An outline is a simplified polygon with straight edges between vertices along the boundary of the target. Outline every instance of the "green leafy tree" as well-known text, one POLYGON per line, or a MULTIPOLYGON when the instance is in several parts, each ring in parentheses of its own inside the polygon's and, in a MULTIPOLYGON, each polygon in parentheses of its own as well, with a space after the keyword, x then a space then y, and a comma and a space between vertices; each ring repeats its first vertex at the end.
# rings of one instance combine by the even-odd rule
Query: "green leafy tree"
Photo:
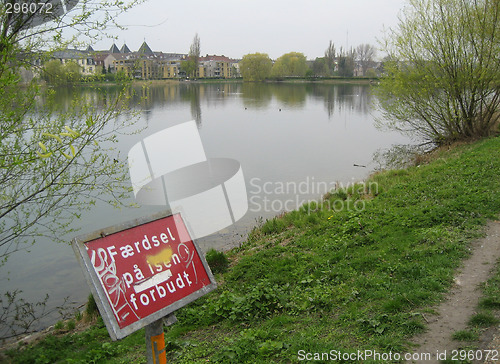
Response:
MULTIPOLYGON (((126 93, 107 99, 105 103, 93 104, 82 98, 75 98, 63 110, 54 103, 52 88, 39 87, 37 77, 23 80, 21 76, 31 72, 35 75, 40 71, 39 64, 46 64, 42 75, 55 83, 67 82, 67 74, 72 81, 80 76, 73 65, 63 66, 59 60, 51 60, 52 52, 76 43, 75 33, 87 40, 106 35, 104 28, 115 23, 114 19, 139 1, 126 2, 113 0, 68 2, 52 2, 51 14, 7 12, 5 4, 14 2, 9 0, 0 5, 0 267, 17 251, 25 250, 44 237, 56 242, 67 242, 68 234, 75 232, 74 221, 98 200, 106 201, 113 205, 120 205, 130 193, 127 163, 113 148, 118 132, 124 132, 132 121, 118 121, 120 113, 128 109, 126 93)), ((48 298, 32 305, 23 299, 19 290, 1 294, 2 310, 0 325, 0 334, 3 339, 32 331, 44 314, 33 310, 34 307, 45 307, 48 298)), ((46 1, 32 1, 40 6, 46 1)))
POLYGON ((316 58, 312 65, 312 74, 316 76, 326 76, 330 74, 328 67, 326 58, 324 57, 320 57, 322 58, 316 58))
POLYGON ((277 59, 272 68, 271 75, 274 77, 304 77, 308 68, 306 62, 306 58, 303 53, 293 52, 285 54, 277 59))
POLYGON ((201 52, 200 38, 199 37, 197 33, 196 33, 193 39, 193 41, 190 47, 189 55, 190 67, 194 68, 191 72, 195 78, 199 65, 199 60, 201 52), (192 63, 193 65, 190 64, 192 63))
POLYGON ((351 49, 351 51, 344 51, 341 47, 339 56, 337 57, 338 75, 342 77, 353 77, 354 73, 354 65, 355 67, 354 58, 354 53, 351 49))
POLYGON ((81 78, 81 70, 79 65, 73 61, 69 61, 64 64, 62 64, 59 60, 53 59, 44 64, 42 72, 42 78, 49 83, 53 85, 58 85, 69 84, 78 82, 81 78))
POLYGON ((385 76, 377 90, 382 108, 383 116, 390 127, 436 143, 442 143, 460 139, 487 136, 498 129, 500 94, 500 46, 499 31, 500 1, 494 0, 411 0, 409 6, 404 11, 398 27, 387 34, 383 46, 389 57, 384 64, 385 76))
POLYGON ((252 54, 248 54, 243 57, 239 64, 240 66, 240 71, 244 81, 262 81, 270 77, 271 73, 272 66, 272 62, 267 54, 259 53, 252 54))
POLYGON ((81 71, 80 66, 76 63, 72 61, 69 61, 65 63, 63 68, 66 80, 66 83, 73 83, 78 82, 81 78, 81 71))
POLYGON ((126 108, 126 97, 118 97, 104 105, 88 104, 84 99, 76 99, 63 111, 54 106, 51 89, 39 87, 36 79, 24 81, 24 88, 20 87, 22 70, 30 70, 36 73, 38 64, 46 62, 44 75, 55 82, 79 79, 79 69, 77 64, 62 66, 58 60, 50 60, 52 51, 63 48, 78 41, 72 36, 66 36, 66 29, 73 29, 67 34, 78 34, 92 40, 95 34, 102 34, 106 24, 114 23, 115 17, 137 2, 107 1, 98 2, 82 0, 66 14, 55 5, 52 10, 54 17, 48 21, 19 13, 6 13, 4 6, 0 8, 0 185, 0 257, 5 260, 12 254, 36 242, 38 237, 45 236, 55 241, 63 241, 66 234, 73 231, 73 223, 83 211, 100 198, 119 205, 129 193, 127 163, 112 149, 118 131, 127 126, 115 118, 126 108))
POLYGON ((54 5, 52 10, 58 17, 44 23, 21 13, 6 13, 3 5, 0 12, 0 185, 0 256, 4 259, 18 250, 36 241, 38 236, 48 236, 57 241, 63 239, 65 234, 72 231, 72 221, 80 216, 81 211, 106 194, 112 203, 119 204, 123 196, 128 193, 126 163, 111 149, 117 130, 125 126, 116 122, 116 117, 126 105, 124 98, 118 98, 106 105, 90 105, 83 100, 76 99, 66 111, 54 111, 50 89, 40 88, 35 79, 20 88, 20 71, 24 69, 36 71, 38 63, 46 61, 44 76, 55 83, 78 80, 80 67, 74 63, 63 66, 58 60, 49 60, 53 49, 61 49, 77 40, 71 36, 65 38, 65 29, 70 28, 87 37, 92 37, 95 32, 101 32, 105 25, 113 22, 114 16, 125 11, 136 2, 106 1, 99 3, 83 0, 66 15, 54 5))
POLYGON ((188 59, 183 61, 182 60, 180 67, 181 71, 185 73, 187 77, 194 77, 196 70, 197 67, 195 61, 192 59, 188 59))
POLYGON ((334 73, 335 69, 336 53, 336 49, 334 43, 330 40, 328 48, 325 50, 325 54, 324 59, 326 63, 327 71, 331 76, 334 73))
POLYGON ((53 60, 47 61, 43 67, 42 78, 49 83, 54 85, 61 84, 65 82, 65 74, 62 63, 58 60, 54 59, 53 60))

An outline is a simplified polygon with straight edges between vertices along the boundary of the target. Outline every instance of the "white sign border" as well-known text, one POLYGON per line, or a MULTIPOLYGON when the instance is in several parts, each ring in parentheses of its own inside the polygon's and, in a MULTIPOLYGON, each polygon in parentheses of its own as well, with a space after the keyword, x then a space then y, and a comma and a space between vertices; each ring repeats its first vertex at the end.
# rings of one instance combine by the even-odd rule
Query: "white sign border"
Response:
POLYGON ((72 247, 96 302, 111 339, 115 341, 123 338, 151 323, 163 318, 184 306, 210 292, 217 288, 217 284, 204 256, 201 251, 195 239, 191 240, 210 280, 210 284, 173 303, 150 315, 140 319, 124 328, 120 328, 112 309, 108 302, 106 294, 91 262, 86 249, 85 244, 91 241, 129 229, 174 215, 170 210, 145 217, 133 220, 95 231, 91 233, 75 237, 72 241, 72 247))

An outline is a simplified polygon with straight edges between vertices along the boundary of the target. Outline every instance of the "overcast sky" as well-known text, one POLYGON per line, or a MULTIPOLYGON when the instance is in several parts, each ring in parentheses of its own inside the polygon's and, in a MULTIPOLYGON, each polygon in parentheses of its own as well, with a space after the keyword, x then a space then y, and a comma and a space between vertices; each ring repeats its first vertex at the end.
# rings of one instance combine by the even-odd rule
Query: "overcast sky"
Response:
MULTIPOLYGON (((180 1, 150 0, 121 16, 118 21, 129 28, 124 31, 116 31, 118 48, 126 43, 132 51, 138 50, 144 39, 154 51, 181 53, 187 53, 196 32, 200 36, 201 55, 210 54, 225 55, 232 58, 240 58, 245 54, 257 52, 267 53, 273 59, 292 51, 303 52, 309 60, 323 56, 330 39, 334 42, 337 50, 341 47, 355 47, 360 44, 367 43, 377 46, 377 38, 381 38, 383 27, 394 27, 397 23, 399 13, 406 0, 232 0, 184 0, 180 1)), ((113 43, 109 40, 96 43, 94 49, 108 49, 113 43)))

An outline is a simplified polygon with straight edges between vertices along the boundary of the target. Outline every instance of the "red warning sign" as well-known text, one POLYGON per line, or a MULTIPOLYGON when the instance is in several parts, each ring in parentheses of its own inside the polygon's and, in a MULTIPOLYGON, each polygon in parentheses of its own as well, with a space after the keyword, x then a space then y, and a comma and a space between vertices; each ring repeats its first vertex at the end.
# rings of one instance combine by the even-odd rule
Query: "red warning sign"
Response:
POLYGON ((87 263, 92 282, 96 285, 101 304, 106 312, 111 325, 116 333, 117 338, 121 338, 153 321, 179 308, 215 288, 215 283, 207 265, 190 236, 180 214, 175 214, 146 223, 125 229, 109 235, 92 240, 83 243, 85 253, 83 259, 87 263), (120 331, 133 325, 133 330, 120 331))

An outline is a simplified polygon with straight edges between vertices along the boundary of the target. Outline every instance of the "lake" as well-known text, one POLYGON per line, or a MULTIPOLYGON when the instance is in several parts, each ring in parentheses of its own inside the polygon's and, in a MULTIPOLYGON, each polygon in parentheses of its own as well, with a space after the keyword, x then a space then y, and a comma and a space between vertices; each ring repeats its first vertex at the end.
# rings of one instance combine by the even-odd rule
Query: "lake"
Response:
MULTIPOLYGON (((148 88, 136 86, 131 106, 140 113, 139 126, 145 127, 140 134, 121 136, 119 142, 120 155, 125 157, 131 147, 145 137, 164 129, 191 120, 196 122, 207 158, 230 158, 240 162, 246 183, 249 205, 247 214, 234 225, 199 241, 201 248, 206 252, 211 246, 224 251, 244 242, 247 232, 258 222, 287 210, 297 208, 306 201, 317 199, 334 186, 343 186, 363 179, 378 166, 373 160, 373 154, 378 150, 396 144, 407 144, 411 141, 398 133, 379 131, 374 125, 376 101, 370 92, 370 86, 362 84, 277 83, 265 84, 180 82, 161 85, 155 84, 148 88)), ((84 303, 90 291, 70 245, 58 244, 41 239, 30 249, 30 253, 18 252, 1 269, 1 291, 20 289, 27 301, 41 300, 48 292, 50 296, 49 307, 55 307, 68 295, 73 302, 84 303)), ((160 211, 165 208, 154 206, 143 206, 118 210, 98 204, 95 208, 83 215, 78 227, 85 233, 160 211)), ((116 90, 110 87, 100 91, 89 88, 57 89, 57 102, 62 108, 75 95, 83 96, 90 102, 96 102, 116 90)), ((131 194, 130 203, 135 200, 131 194)))

